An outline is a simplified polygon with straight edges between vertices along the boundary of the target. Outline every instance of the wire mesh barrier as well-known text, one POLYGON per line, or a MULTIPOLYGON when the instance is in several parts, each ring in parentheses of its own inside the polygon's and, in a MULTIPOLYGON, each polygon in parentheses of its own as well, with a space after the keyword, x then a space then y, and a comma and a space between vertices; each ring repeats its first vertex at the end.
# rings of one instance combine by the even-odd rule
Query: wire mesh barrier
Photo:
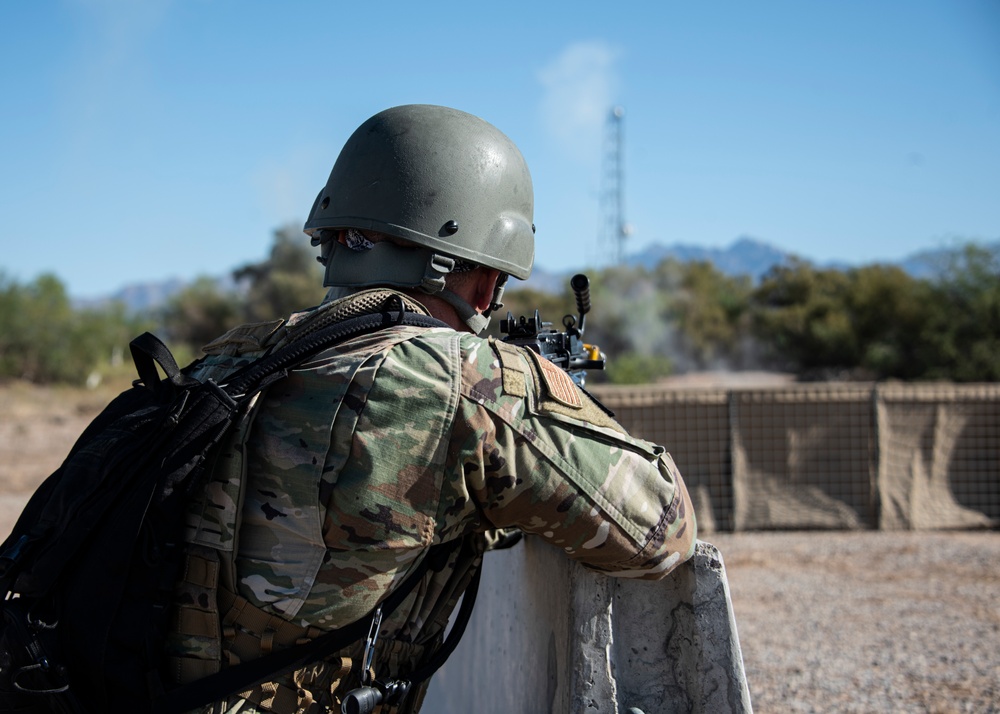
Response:
POLYGON ((594 392, 631 433, 668 447, 685 478, 696 507, 702 532, 780 529, 924 529, 996 527, 1000 522, 1000 385, 891 384, 869 385, 828 383, 759 389, 640 387, 595 387, 594 392))
POLYGON ((876 403, 880 459, 877 481, 880 487, 880 525, 887 529, 963 528, 988 526, 1000 520, 1000 385, 923 385, 918 389, 902 385, 883 386, 878 389, 876 403))

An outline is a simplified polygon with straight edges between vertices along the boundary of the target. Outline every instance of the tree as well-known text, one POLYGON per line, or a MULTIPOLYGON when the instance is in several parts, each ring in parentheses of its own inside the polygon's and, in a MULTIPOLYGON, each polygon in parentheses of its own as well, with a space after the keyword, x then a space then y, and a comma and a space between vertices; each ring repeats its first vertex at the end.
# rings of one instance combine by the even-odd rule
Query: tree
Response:
POLYGON ((766 356, 779 366, 797 371, 834 370, 851 369, 859 364, 857 344, 847 303, 850 286, 849 276, 838 270, 816 270, 807 263, 796 261, 788 265, 774 267, 763 279, 752 295, 752 320, 754 333, 764 347, 766 356))
MULTIPOLYGON (((677 286, 671 311, 680 335, 680 347, 686 359, 701 369, 722 363, 728 366, 741 364, 745 359, 744 350, 749 330, 747 316, 749 296, 752 288, 749 276, 730 277, 724 274, 710 262, 696 261, 677 266, 677 286)), ((657 273, 665 272, 670 266, 662 263, 657 273)))
POLYGON ((795 372, 816 375, 842 374, 869 379, 948 379, 958 381, 1000 380, 1000 260, 990 251, 972 244, 955 251, 941 277, 933 281, 913 278, 896 266, 875 265, 844 271, 815 269, 803 262, 773 269, 750 296, 754 333, 776 363, 795 372))
POLYGON ((182 343, 195 350, 203 346, 240 322, 243 309, 239 295, 232 291, 223 290, 216 279, 202 276, 171 298, 163 312, 163 321, 171 339, 182 343))
POLYGON ((70 351, 71 342, 67 334, 72 325, 72 311, 64 286, 53 274, 43 274, 24 287, 8 279, 3 286, 3 310, 5 316, 0 347, 0 353, 3 357, 5 371, 8 375, 31 381, 42 382, 72 379, 78 372, 79 357, 70 351))
POLYGON ((928 301, 931 312, 922 334, 926 345, 924 358, 926 363, 924 376, 934 378, 949 378, 958 381, 994 381, 1000 379, 1000 261, 996 253, 976 244, 969 244, 951 253, 951 258, 941 277, 931 285, 928 301))
POLYGON ((63 284, 54 275, 44 274, 24 286, 0 274, 0 377, 11 377, 40 383, 63 382, 81 384, 104 363, 123 353, 130 337, 145 327, 141 320, 128 317, 120 303, 103 309, 73 310, 63 284))
POLYGON ((233 276, 238 282, 246 285, 245 311, 248 321, 261 321, 282 318, 293 312, 320 303, 324 296, 323 272, 316 259, 316 252, 298 228, 291 226, 286 226, 274 231, 274 242, 267 260, 258 263, 248 264, 234 271, 233 276))
POLYGON ((915 379, 924 375, 926 354, 924 333, 932 306, 929 302, 929 283, 913 278, 896 266, 874 265, 848 271, 849 288, 846 297, 846 307, 851 320, 857 349, 854 358, 864 374, 877 378, 915 379))

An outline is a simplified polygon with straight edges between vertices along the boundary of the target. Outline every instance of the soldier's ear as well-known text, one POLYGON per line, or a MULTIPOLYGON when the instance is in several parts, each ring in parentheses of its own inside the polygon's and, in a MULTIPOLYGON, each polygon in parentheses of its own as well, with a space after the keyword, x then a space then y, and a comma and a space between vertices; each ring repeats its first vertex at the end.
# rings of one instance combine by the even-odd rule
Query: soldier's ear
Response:
POLYGON ((495 287, 500 275, 500 270, 485 267, 481 267, 476 270, 477 278, 474 284, 474 293, 472 297, 471 304, 480 312, 487 310, 490 306, 492 302, 495 287))

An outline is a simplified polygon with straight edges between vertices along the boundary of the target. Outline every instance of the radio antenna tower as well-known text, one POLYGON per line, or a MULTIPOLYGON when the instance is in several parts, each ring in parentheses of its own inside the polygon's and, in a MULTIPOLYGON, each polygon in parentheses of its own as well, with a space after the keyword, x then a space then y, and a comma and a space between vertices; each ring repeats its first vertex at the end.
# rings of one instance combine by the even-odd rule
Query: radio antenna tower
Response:
POLYGON ((624 202, 623 161, 623 126, 624 108, 616 105, 609 113, 605 131, 602 174, 601 201, 602 225, 599 240, 599 248, 603 255, 611 255, 614 265, 621 265, 624 259, 626 240, 631 233, 631 226, 625 221, 624 202))

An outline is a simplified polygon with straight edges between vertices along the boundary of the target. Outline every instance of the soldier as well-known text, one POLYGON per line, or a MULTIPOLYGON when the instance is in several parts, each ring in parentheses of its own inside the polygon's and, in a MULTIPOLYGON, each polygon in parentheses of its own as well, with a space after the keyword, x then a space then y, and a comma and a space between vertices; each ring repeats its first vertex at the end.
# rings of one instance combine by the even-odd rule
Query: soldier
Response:
MULTIPOLYGON (((432 545, 452 544, 380 627, 374 677, 402 679, 425 663, 439 645, 450 614, 480 565, 490 529, 514 528, 543 538, 596 571, 620 577, 660 578, 693 554, 695 536, 694 512, 680 475, 664 448, 631 437, 561 370, 531 351, 479 336, 499 302, 507 277, 528 278, 534 255, 533 194, 529 171, 517 147, 495 127, 476 117, 445 107, 416 105, 386 109, 362 124, 346 142, 305 223, 305 231, 320 248, 330 293, 322 305, 279 321, 238 327, 209 345, 193 376, 219 381, 248 360, 328 324, 393 305, 440 319, 442 327, 393 326, 350 339, 316 356, 268 389, 218 461, 212 486, 190 514, 187 576, 180 586, 168 654, 175 683, 186 682, 364 618, 425 559, 432 545)), ((346 692, 373 678, 361 662, 364 641, 325 661, 231 697, 214 712, 322 712, 339 709, 346 692)), ((416 712, 425 687, 419 686, 381 711, 416 712)))

